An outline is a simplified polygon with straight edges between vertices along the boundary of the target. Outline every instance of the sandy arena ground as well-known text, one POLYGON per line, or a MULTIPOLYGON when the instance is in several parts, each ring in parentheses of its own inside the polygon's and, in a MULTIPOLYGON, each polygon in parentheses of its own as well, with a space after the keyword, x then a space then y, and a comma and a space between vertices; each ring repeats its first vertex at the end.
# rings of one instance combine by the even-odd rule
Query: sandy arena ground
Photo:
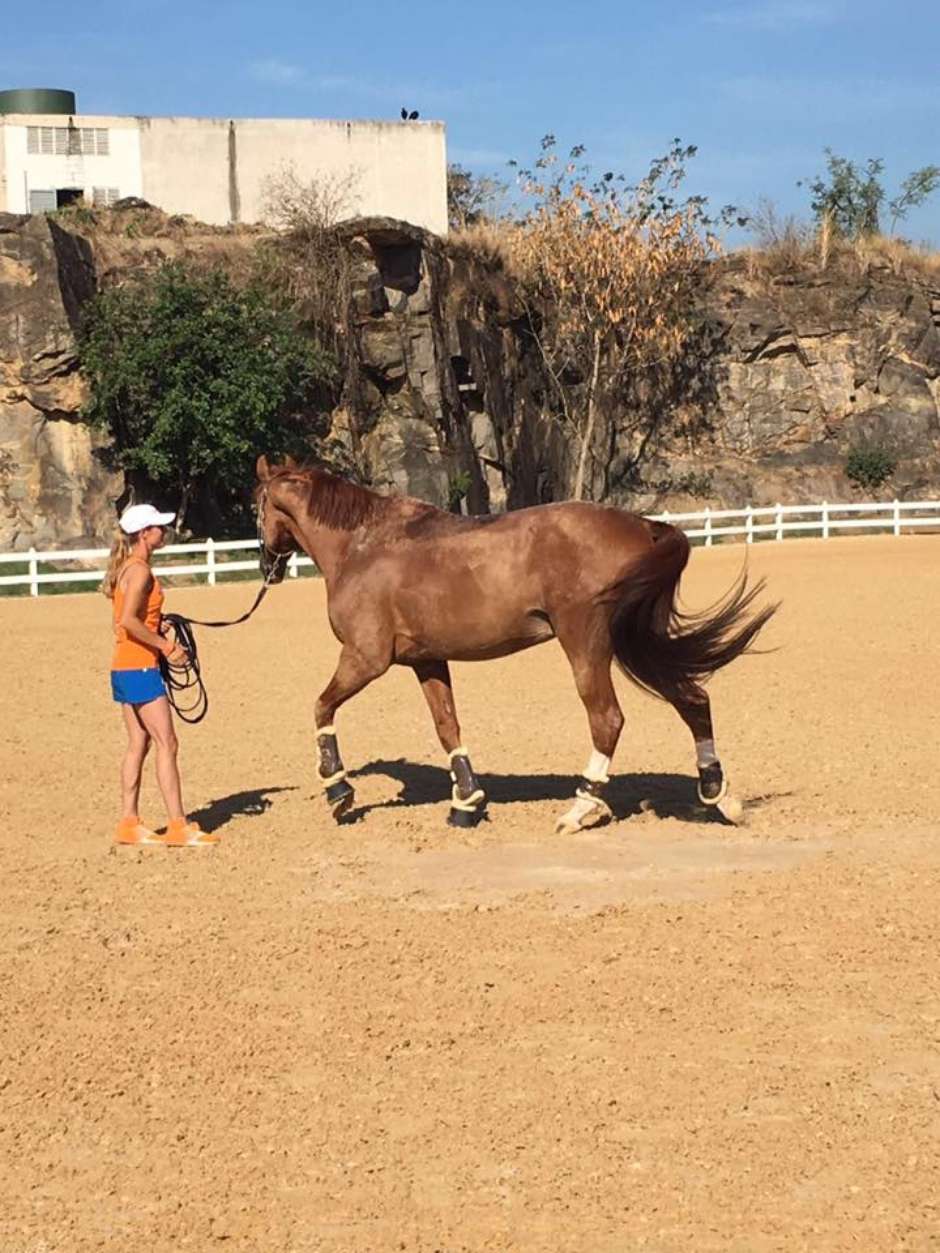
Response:
MULTIPOLYGON (((558 645, 454 671, 463 734, 491 796, 491 822, 469 833, 446 827, 448 779, 420 692, 410 672, 392 672, 340 712, 340 743, 358 789, 359 821, 335 828, 315 788, 311 708, 338 652, 325 621, 323 586, 310 580, 277 589, 249 625, 199 636, 213 706, 203 726, 181 732, 189 807, 225 840, 212 851, 114 850, 110 843, 122 730, 107 690, 108 605, 95 595, 0 602, 3 666, 0 748, 0 1250, 4 1253, 197 1250, 626 1253, 633 1251, 940 1250, 940 718, 940 537, 790 541, 754 547, 749 563, 785 606, 764 637, 780 651, 739 661, 712 683, 720 748, 750 825, 734 830, 697 807, 689 736, 673 712, 619 683, 627 718, 610 795, 619 820, 575 839, 552 834, 589 752, 586 722, 558 645)), ((701 607, 728 586, 745 553, 740 547, 693 552, 685 600, 701 607)), ((202 617, 240 613, 252 586, 173 591, 168 608, 202 617)), ((150 768, 142 814, 161 820, 150 768)))

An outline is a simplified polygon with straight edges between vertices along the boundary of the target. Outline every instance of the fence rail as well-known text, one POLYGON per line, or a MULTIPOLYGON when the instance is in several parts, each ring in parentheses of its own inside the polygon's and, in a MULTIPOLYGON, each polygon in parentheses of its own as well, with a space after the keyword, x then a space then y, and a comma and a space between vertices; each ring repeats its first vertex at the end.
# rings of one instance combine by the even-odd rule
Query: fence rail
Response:
MULTIPOLYGON (((940 528, 940 501, 842 503, 838 504, 779 505, 730 510, 707 510, 690 513, 663 513, 650 516, 682 527, 691 540, 702 540, 707 547, 726 539, 743 539, 747 544, 768 536, 779 542, 791 535, 817 535, 823 539, 851 530, 886 531, 896 536, 921 528, 940 528)), ((23 552, 0 554, 0 571, 6 565, 26 565, 26 572, 0 575, 0 589, 27 585, 31 596, 39 596, 41 587, 52 584, 86 584, 101 581, 108 556, 108 549, 65 549, 41 551, 31 548, 23 552), (86 569, 41 571, 39 566, 52 563, 57 566, 69 562, 83 563, 86 569)), ((161 563, 156 568, 161 576, 203 576, 209 585, 215 585, 220 575, 258 570, 258 558, 228 560, 225 553, 257 553, 258 541, 254 539, 229 541, 207 541, 174 545, 161 550, 161 557, 204 556, 203 562, 161 563)), ((313 566, 311 559, 294 553, 288 563, 288 577, 298 577, 300 568, 313 566)))

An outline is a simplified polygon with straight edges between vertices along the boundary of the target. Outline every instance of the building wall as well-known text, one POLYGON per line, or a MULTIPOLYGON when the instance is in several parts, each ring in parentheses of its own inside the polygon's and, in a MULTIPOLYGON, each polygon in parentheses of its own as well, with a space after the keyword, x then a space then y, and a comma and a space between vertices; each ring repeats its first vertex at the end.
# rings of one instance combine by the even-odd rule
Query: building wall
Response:
POLYGON ((116 188, 120 196, 139 195, 170 213, 189 214, 207 223, 256 222, 262 219, 267 179, 291 168, 302 181, 320 178, 350 181, 351 196, 344 215, 383 215, 400 218, 442 234, 447 230, 445 129, 442 123, 350 122, 303 119, 243 119, 74 117, 75 126, 109 129, 111 156, 59 156, 27 153, 27 126, 64 126, 68 118, 11 115, 0 118, 0 144, 5 139, 6 158, 0 163, 0 207, 13 212, 29 212, 29 190, 82 186, 89 201, 94 187, 116 188))
POLYGON ((0 207, 5 200, 6 212, 29 213, 30 191, 47 191, 59 188, 81 188, 87 200, 91 203, 95 187, 113 189, 120 196, 141 195, 142 183, 138 119, 117 117, 74 117, 75 128, 107 129, 109 138, 109 155, 79 155, 29 154, 27 141, 29 127, 66 128, 70 119, 62 115, 8 115, 0 118, 0 134, 3 140, 3 188, 0 192, 0 207))

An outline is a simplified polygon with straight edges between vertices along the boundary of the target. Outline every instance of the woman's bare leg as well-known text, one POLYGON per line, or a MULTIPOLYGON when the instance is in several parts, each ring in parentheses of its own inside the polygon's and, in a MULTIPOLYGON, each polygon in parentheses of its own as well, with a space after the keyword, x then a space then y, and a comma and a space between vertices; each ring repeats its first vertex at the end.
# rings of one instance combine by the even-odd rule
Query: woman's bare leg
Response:
POLYGON ((120 775, 121 787, 122 819, 138 818, 139 796, 143 764, 150 746, 150 736, 141 721, 136 707, 129 704, 123 704, 122 709, 128 740, 127 748, 122 762, 120 775))
POLYGON ((142 705, 135 707, 145 730, 155 746, 157 779, 170 821, 184 819, 180 777, 177 763, 178 743, 167 698, 163 696, 142 705))

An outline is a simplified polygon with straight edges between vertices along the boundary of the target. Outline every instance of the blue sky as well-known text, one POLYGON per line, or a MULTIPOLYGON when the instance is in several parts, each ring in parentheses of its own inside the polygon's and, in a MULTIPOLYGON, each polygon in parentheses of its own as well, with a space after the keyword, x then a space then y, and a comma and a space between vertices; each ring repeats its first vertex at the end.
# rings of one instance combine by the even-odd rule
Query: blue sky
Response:
MULTIPOLYGON (((553 131, 562 145, 584 142, 595 165, 637 177, 674 136, 699 146, 688 189, 747 207, 768 196, 782 213, 806 213, 806 195, 795 183, 822 170, 825 145, 853 159, 884 156, 889 192, 913 168, 940 161, 940 5, 934 0, 889 4, 866 0, 708 0, 656 5, 600 0, 585 5, 478 0, 475 5, 417 0, 298 5, 276 0, 212 4, 162 0, 96 0, 79 8, 57 1, 18 6, 0 49, 0 85, 61 86, 77 90, 81 112, 247 116, 397 117, 402 104, 447 123, 450 158, 478 170, 502 172, 509 157, 530 161, 544 132, 553 131)), ((940 245, 940 192, 902 228, 912 238, 940 245)))

